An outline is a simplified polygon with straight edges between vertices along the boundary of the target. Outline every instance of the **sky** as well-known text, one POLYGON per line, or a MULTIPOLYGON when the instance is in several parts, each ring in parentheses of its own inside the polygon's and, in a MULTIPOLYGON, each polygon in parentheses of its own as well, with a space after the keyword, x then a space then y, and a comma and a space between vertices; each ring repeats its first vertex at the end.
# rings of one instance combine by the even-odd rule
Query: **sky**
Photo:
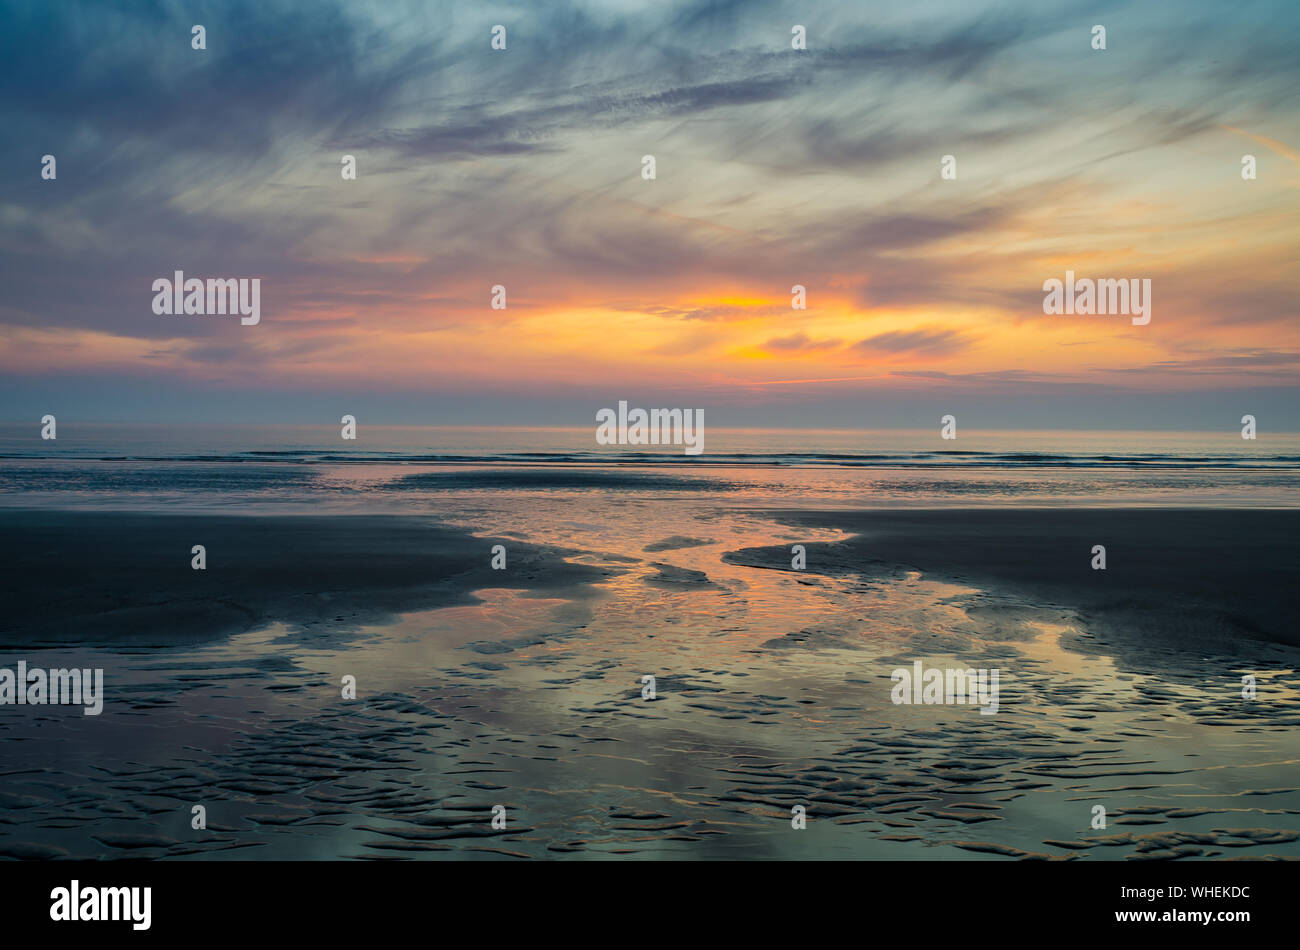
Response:
POLYGON ((617 403, 706 409, 713 425, 929 427, 950 411, 968 428, 1233 428, 1251 412, 1264 432, 1300 430, 1300 3, 1270 2, 694 2, 403 3, 399 1, 0 3, 0 419, 238 422, 331 422, 347 411, 379 424, 582 425, 617 403), (227 315, 156 315, 152 283, 178 270, 188 277, 261 279, 261 322, 250 327, 227 315), (1044 314, 1044 283, 1081 277, 1151 280, 1150 324, 1121 315, 1044 314), (203 24, 207 49, 192 49, 192 25, 203 24), (56 179, 41 177, 44 155, 56 156, 56 179), (793 286, 806 287, 806 310, 792 308, 793 286), (793 26, 805 27, 807 49, 792 48, 793 26), (506 49, 491 48, 495 25, 506 27, 506 49), (342 177, 343 155, 355 156, 356 179, 342 177), (505 287, 506 309, 492 309, 493 286, 505 287), (1106 27, 1106 49, 1094 49, 1093 26, 1106 27), (1256 178, 1241 176, 1246 154, 1255 156, 1256 178))

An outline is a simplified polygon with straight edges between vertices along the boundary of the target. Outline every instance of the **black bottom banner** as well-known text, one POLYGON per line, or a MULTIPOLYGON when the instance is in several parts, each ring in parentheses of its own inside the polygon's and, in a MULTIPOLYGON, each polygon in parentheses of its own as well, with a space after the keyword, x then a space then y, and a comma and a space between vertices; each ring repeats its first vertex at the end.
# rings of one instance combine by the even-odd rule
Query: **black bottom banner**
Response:
POLYGON ((612 933, 661 935, 663 925, 734 937, 753 925, 771 939, 773 925, 809 926, 808 914, 837 918, 871 934, 920 934, 943 922, 1007 931, 1034 928, 1039 934, 1166 934, 1183 940, 1193 932, 1225 939, 1278 927, 1292 917, 1297 868, 1292 862, 1108 863, 974 862, 697 863, 604 861, 555 864, 484 862, 201 862, 17 862, 0 865, 0 885, 7 933, 62 931, 78 938, 114 934, 127 938, 235 935, 303 938, 413 928, 433 918, 485 923, 485 935, 550 927, 550 922, 620 928, 612 933))

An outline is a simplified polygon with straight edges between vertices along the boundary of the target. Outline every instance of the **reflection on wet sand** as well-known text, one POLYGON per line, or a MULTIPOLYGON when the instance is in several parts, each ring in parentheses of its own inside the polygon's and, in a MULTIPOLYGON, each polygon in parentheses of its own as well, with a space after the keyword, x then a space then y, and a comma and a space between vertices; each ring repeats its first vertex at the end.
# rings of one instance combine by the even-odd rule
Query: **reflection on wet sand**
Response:
MULTIPOLYGON (((1295 646, 1251 639, 1216 653, 1195 629, 1133 645, 1098 605, 962 581, 877 547, 869 530, 829 513, 810 520, 722 506, 713 498, 608 493, 497 500, 483 493, 439 512, 451 531, 530 544, 533 581, 494 585, 492 571, 472 575, 473 597, 384 619, 281 621, 200 644, 93 650, 109 684, 110 705, 95 724, 63 708, 4 721, 5 768, 0 853, 12 857, 94 856, 335 858, 485 857, 868 858, 1051 858, 1296 857, 1300 839, 1295 646), (985 717, 973 706, 894 705, 889 673, 918 659, 933 667, 998 667, 1002 672, 999 712, 985 717), (549 578, 545 550, 577 574, 560 584, 549 578), (788 552, 794 543, 809 547, 808 569, 790 570, 788 552), (1258 676, 1258 701, 1240 699, 1242 673, 1258 676), (357 699, 340 699, 342 676, 356 676, 357 699), (194 803, 207 807, 207 829, 190 827, 194 803), (791 809, 807 808, 807 830, 792 830, 791 809), (644 675, 655 676, 655 699, 642 699, 644 675), (491 824, 495 805, 505 806, 505 828, 491 824), (1096 804, 1105 806, 1106 828, 1094 828, 1096 804)), ((61 666, 61 648, 40 653, 45 666, 61 666)), ((85 648, 65 652, 86 666, 85 648)))

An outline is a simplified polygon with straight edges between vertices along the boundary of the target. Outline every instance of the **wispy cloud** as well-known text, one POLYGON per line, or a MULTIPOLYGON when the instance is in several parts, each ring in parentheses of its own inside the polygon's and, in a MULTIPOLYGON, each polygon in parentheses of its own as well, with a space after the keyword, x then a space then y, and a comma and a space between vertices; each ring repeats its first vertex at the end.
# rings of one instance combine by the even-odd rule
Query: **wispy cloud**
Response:
POLYGON ((453 379, 466 398, 508 384, 547 399, 583 379, 744 388, 812 379, 865 386, 900 378, 941 387, 1062 384, 1143 374, 1172 388, 1179 369, 1214 387, 1249 374, 1282 374, 1298 346, 1295 301, 1300 293, 1293 172, 1242 182, 1236 167, 1246 141, 1288 170, 1297 160, 1300 7, 1275 1, 1233 6, 1189 0, 1178 15, 1130 2, 931 3, 886 12, 845 0, 809 8, 807 51, 790 49, 791 8, 775 0, 616 3, 552 0, 467 17, 464 3, 250 0, 196 4, 3 1, 0 177, 0 368, 13 379, 97 371, 116 378, 182 381, 195 372, 216 386, 304 387, 343 379, 379 389, 453 379), (1044 318, 1041 282, 1068 269, 1153 278, 1156 315, 1144 334, 1112 322, 1044 318), (264 320, 254 335, 224 322, 163 320, 149 311, 150 281, 179 268, 194 276, 261 276, 264 320), (1088 28, 1108 22, 1112 49, 1090 50, 1088 28), (58 181, 38 178, 42 154, 58 155, 58 181), (507 25, 508 50, 491 51, 489 27, 507 25), (508 310, 487 307, 490 287, 508 287, 508 310), (191 24, 207 26, 208 50, 190 49, 191 24), (342 154, 357 157, 357 181, 340 178, 342 154), (956 156, 958 179, 939 179, 940 158, 956 156), (793 285, 807 287, 808 310, 790 309, 793 285), (640 178, 642 155, 656 155, 657 179, 640 178))

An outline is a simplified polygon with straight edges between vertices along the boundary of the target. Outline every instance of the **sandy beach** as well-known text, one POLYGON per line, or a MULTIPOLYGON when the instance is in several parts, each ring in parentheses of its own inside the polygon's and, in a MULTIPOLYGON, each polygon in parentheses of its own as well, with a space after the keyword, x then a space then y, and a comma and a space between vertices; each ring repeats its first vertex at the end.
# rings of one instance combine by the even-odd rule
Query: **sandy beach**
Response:
POLYGON ((6 645, 73 643, 170 646, 285 623, 303 635, 351 629, 414 610, 474 602, 471 591, 484 587, 513 587, 578 597, 578 588, 602 577, 600 571, 564 561, 564 552, 512 539, 475 538, 431 519, 384 516, 260 517, 94 512, 0 511, 0 545, 6 567, 0 578, 0 595, 6 604, 6 645), (491 570, 491 547, 509 543, 507 571, 491 570), (200 543, 206 549, 207 569, 193 570, 191 550, 200 543))
POLYGON ((5 661, 104 667, 106 706, 97 718, 52 705, 0 719, 5 758, 0 855, 22 857, 530 858, 1099 858, 1294 857, 1300 854, 1297 649, 1286 611, 1298 511, 1147 510, 759 510, 720 506, 714 492, 623 491, 486 500, 487 494, 408 517, 0 511, 6 604, 5 661), (892 703, 891 672, 919 661, 933 667, 1000 669, 1001 695, 996 716, 965 706, 892 703), (191 544, 207 544, 208 571, 190 570, 191 544), (1090 569, 1092 544, 1107 545, 1109 570, 1090 569), (490 569, 490 547, 507 548, 508 569, 490 569), (1242 675, 1257 676, 1258 698, 1242 700, 1242 675), (807 567, 791 570, 792 545, 806 545, 807 567), (206 806, 208 828, 191 828, 193 805, 206 806), (356 677, 356 699, 341 698, 343 676, 356 677), (807 828, 791 830, 794 808, 806 809, 807 828), (1094 806, 1106 808, 1107 827, 1094 828, 1094 806))
MULTIPOLYGON (((1291 584, 1300 563, 1295 539, 1300 513, 1293 510, 1036 508, 1026 509, 776 512, 776 517, 793 526, 828 528, 853 535, 842 542, 807 545, 809 572, 886 579, 914 570, 988 591, 982 610, 989 611, 999 596, 1008 607, 1017 603, 1062 605, 1079 613, 1093 628, 1133 645, 1174 646, 1186 652, 1259 653, 1269 644, 1300 646, 1291 584), (1106 547, 1107 568, 1092 568, 1096 544, 1106 547)), ((788 548, 748 549, 727 556, 730 562, 789 570, 788 548)))

